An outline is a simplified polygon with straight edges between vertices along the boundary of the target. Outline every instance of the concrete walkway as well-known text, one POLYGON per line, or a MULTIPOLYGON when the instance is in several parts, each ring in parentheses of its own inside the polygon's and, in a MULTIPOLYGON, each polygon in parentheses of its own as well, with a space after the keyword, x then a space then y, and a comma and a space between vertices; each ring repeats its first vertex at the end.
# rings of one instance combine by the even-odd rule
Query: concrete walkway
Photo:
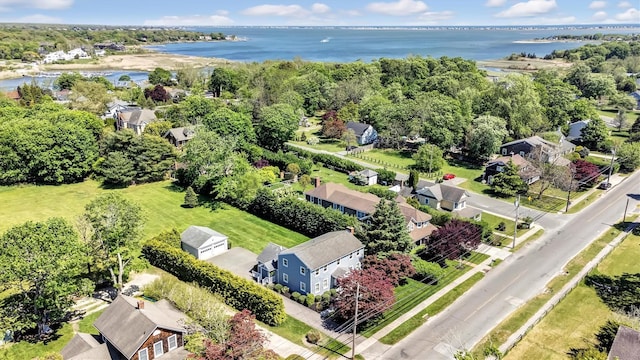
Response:
POLYGON ((426 308, 440 298, 471 277, 477 273, 489 271, 491 269, 490 264, 493 260, 489 258, 487 259, 453 281, 439 291, 428 298, 377 332, 369 338, 358 344, 357 348, 357 352, 360 353, 369 347, 377 343, 379 339, 387 335, 405 322, 426 308))

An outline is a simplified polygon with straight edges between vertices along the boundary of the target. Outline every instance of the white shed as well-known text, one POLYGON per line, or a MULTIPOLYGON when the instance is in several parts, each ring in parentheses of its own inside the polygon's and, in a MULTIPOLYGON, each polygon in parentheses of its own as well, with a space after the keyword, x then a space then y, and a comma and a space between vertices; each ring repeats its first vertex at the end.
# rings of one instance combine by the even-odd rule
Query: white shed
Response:
POLYGON ((205 260, 225 252, 228 248, 228 237, 207 227, 197 226, 191 226, 181 233, 181 245, 182 249, 199 259, 205 260))

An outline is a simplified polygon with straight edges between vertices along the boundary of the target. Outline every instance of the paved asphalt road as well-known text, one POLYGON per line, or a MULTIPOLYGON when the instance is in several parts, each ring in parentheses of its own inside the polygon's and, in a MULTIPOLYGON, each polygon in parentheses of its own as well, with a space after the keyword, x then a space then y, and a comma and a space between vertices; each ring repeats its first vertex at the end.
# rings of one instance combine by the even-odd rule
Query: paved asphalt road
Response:
MULTIPOLYGON (((640 198, 640 171, 612 189, 598 201, 577 214, 571 215, 545 214, 539 221, 547 229, 541 238, 526 246, 492 270, 475 286, 440 314, 436 316, 393 347, 386 346, 378 343, 361 352, 366 359, 452 359, 456 348, 471 348, 486 334, 523 303, 544 290, 546 283, 561 272, 566 263, 622 217, 626 200, 629 194, 636 194, 635 198, 631 198, 629 209, 634 210, 640 198)), ((484 206, 477 207, 499 213, 509 212, 508 205, 488 204, 483 200, 484 206)))

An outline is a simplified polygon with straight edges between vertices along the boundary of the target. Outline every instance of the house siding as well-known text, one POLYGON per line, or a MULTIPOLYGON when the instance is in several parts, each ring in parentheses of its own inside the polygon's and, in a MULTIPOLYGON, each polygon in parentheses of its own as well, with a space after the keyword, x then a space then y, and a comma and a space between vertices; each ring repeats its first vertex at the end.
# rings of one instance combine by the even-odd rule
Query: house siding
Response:
POLYGON ((339 267, 356 269, 360 267, 360 263, 364 255, 364 247, 354 252, 346 255, 326 265, 316 269, 310 269, 294 254, 289 254, 279 255, 278 259, 277 282, 285 286, 289 287, 291 293, 296 292, 303 294, 309 294, 320 295, 336 285, 332 275, 339 267), (284 273, 288 275, 288 283, 283 282, 284 273), (288 266, 285 267, 282 263, 283 259, 288 259, 288 266), (300 272, 300 266, 306 270, 304 276, 300 272), (301 282, 305 283, 305 290, 302 290, 300 286, 301 282), (326 279, 328 287, 324 288, 323 284, 326 279), (319 284, 318 292, 315 289, 315 284, 319 284))
POLYGON ((153 344, 161 340, 162 340, 164 353, 169 352, 168 338, 175 334, 177 338, 177 346, 179 347, 183 346, 183 337, 181 332, 175 332, 170 330, 164 329, 158 329, 161 333, 157 335, 151 335, 134 354, 131 360, 139 360, 138 353, 141 349, 146 348, 148 352, 149 356, 149 360, 152 360, 156 358, 154 353, 153 344))

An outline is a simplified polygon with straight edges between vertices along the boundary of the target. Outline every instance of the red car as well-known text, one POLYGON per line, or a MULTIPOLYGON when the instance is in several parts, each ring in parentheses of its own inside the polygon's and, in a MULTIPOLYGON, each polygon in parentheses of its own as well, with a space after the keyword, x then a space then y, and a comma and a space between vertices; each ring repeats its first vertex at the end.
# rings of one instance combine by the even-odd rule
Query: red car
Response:
POLYGON ((455 175, 451 173, 447 173, 443 175, 443 179, 446 180, 450 180, 456 177, 455 176, 455 175))

